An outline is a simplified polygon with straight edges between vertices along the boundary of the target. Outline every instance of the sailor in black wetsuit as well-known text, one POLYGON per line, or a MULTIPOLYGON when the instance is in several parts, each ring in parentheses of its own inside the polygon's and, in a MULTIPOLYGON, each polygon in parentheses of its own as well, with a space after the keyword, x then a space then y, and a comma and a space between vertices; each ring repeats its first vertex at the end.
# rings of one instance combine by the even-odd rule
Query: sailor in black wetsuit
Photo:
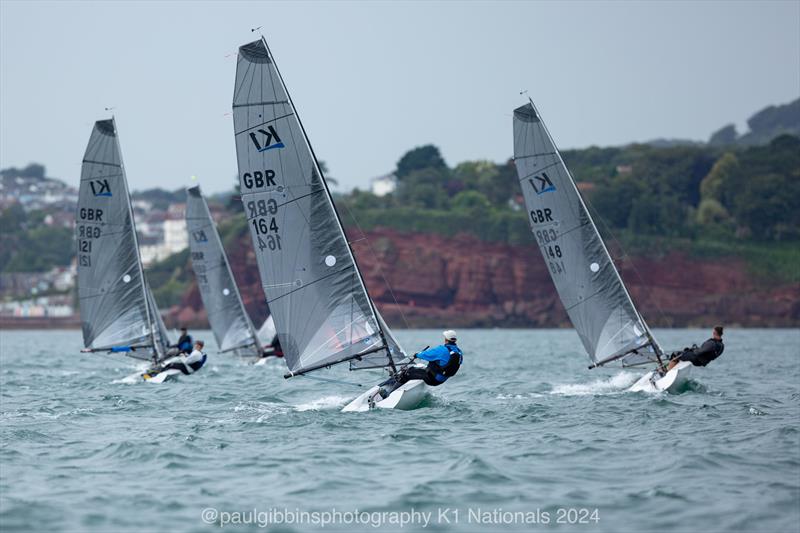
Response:
POLYGON ((272 357, 283 357, 284 355, 279 339, 277 335, 275 335, 274 339, 269 347, 263 347, 261 358, 272 357))
POLYGON ((723 330, 723 326, 717 326, 713 328, 712 337, 706 341, 698 348, 696 345, 691 348, 687 348, 683 352, 674 354, 667 369, 669 371, 681 361, 689 361, 695 366, 705 366, 712 361, 719 357, 724 352, 724 345, 722 340, 723 330))

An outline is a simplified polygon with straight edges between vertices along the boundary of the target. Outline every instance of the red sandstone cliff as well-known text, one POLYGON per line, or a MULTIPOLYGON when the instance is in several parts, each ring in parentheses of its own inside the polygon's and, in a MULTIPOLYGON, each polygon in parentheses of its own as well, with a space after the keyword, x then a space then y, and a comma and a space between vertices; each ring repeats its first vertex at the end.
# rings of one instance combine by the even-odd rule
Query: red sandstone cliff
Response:
MULTIPOLYGON (((539 252, 533 244, 516 246, 481 241, 470 235, 451 237, 376 229, 356 238, 353 247, 370 293, 391 326, 430 327, 436 326, 467 327, 532 327, 569 326, 568 318, 556 294, 539 252)), ((749 275, 744 262, 735 258, 695 259, 678 252, 672 252, 660 258, 636 257, 617 263, 637 305, 651 326, 708 326, 716 323, 747 326, 799 326, 800 322, 800 284, 766 286, 749 275)), ((230 259, 246 305, 258 328, 266 310, 249 235, 244 235, 239 246, 229 251, 230 259)), ((205 325, 206 316, 197 289, 194 284, 179 308, 170 313, 173 320, 197 326, 205 325)))

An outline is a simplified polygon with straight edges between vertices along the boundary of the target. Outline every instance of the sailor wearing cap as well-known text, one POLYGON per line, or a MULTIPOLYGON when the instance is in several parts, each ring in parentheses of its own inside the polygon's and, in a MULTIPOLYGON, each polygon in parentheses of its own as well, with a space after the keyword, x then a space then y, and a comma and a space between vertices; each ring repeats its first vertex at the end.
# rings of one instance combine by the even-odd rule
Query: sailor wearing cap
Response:
POLYGON ((443 331, 444 344, 418 353, 416 357, 430 362, 426 368, 410 367, 398 376, 398 383, 402 384, 410 380, 419 379, 431 386, 438 386, 457 373, 463 361, 463 352, 457 345, 457 336, 455 331, 451 330, 443 331))

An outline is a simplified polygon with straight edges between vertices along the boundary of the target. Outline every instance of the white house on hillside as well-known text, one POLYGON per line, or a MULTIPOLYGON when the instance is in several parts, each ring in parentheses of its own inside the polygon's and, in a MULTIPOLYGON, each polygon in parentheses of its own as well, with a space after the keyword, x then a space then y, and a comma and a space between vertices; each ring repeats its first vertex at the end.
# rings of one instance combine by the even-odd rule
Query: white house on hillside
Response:
POLYGON ((373 194, 377 196, 384 196, 395 191, 396 187, 396 178, 394 174, 388 174, 383 176, 377 177, 370 180, 370 187, 373 194))

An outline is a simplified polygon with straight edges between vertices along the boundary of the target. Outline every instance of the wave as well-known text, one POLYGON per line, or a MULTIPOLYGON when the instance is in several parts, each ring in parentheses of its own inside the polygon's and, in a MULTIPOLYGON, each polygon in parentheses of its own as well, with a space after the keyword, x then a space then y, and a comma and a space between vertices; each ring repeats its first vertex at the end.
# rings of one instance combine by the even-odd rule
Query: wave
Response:
POLYGON ((312 410, 326 410, 338 408, 344 406, 346 402, 353 400, 352 396, 330 395, 331 396, 326 396, 304 403, 295 406, 295 410, 300 412, 312 410))
POLYGON ((586 383, 554 385, 549 394, 571 396, 617 394, 626 391, 640 376, 630 372, 621 371, 609 378, 586 383))

